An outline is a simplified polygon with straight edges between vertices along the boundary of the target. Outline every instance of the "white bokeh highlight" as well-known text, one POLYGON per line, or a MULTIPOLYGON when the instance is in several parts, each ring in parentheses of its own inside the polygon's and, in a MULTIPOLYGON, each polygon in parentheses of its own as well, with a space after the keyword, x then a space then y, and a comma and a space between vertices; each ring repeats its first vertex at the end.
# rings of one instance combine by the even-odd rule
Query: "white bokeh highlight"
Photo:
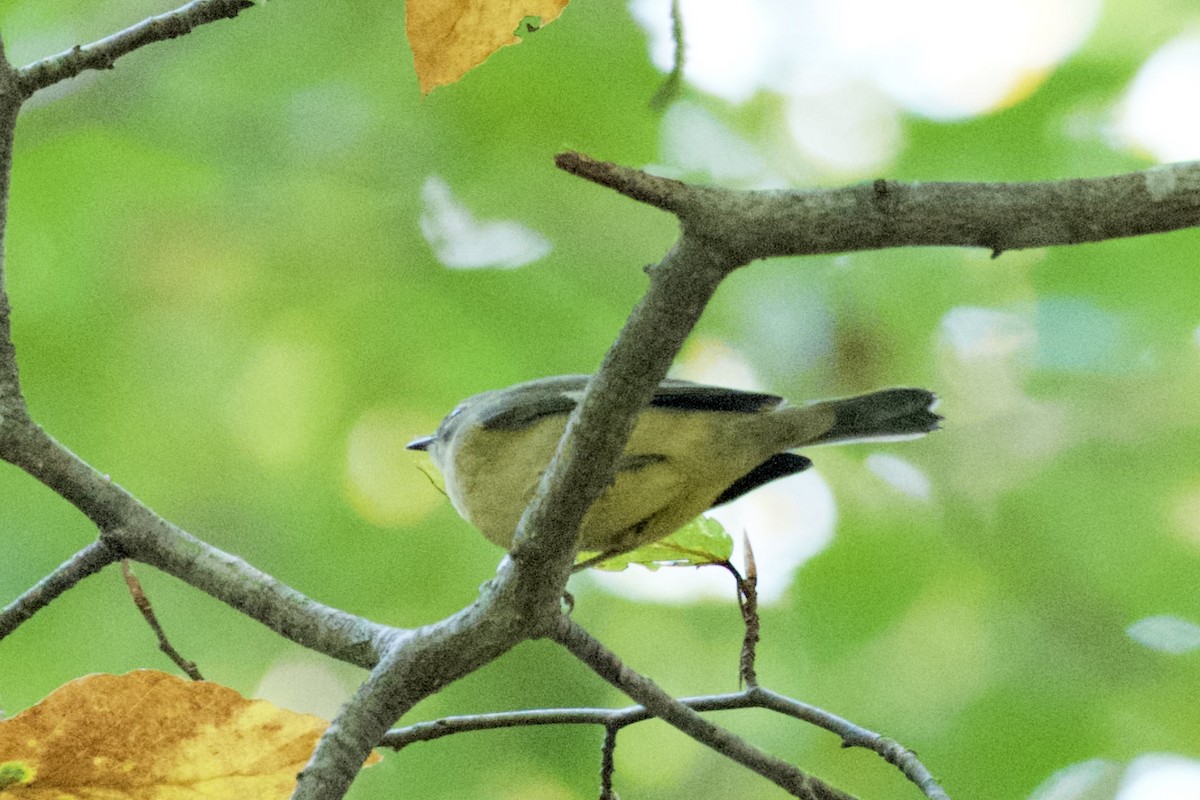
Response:
POLYGON ((451 269, 514 268, 523 266, 546 256, 552 250, 549 241, 529 227, 511 220, 479 220, 455 197, 446 181, 436 175, 426 179, 422 191, 423 208, 419 220, 421 232, 440 262, 451 269))
POLYGON ((983 114, 1025 96, 1059 63, 1083 42, 1094 27, 1101 8, 1100 0, 1008 0, 1004 2, 962 2, 958 0, 912 0, 903 4, 881 0, 841 0, 835 3, 817 3, 813 9, 821 27, 836 45, 839 56, 907 110, 936 119, 955 119, 983 114))
POLYGON ((1160 48, 1143 64, 1127 90, 1117 111, 1116 131, 1120 139, 1130 147, 1149 154, 1160 162, 1176 161, 1200 158, 1200 105, 1187 99, 1193 97, 1200 82, 1200 33, 1190 33, 1172 40, 1160 48))
POLYGON ((1200 761, 1173 754, 1148 754, 1135 759, 1127 768, 1114 800, 1196 800, 1200 795, 1200 761))
POLYGON ((1157 615, 1137 620, 1125 630, 1130 637, 1147 648, 1160 652, 1176 655, 1180 655, 1200 649, 1200 624, 1172 615, 1157 615))
MULTIPOLYGON (((685 27, 686 53, 684 74, 687 81, 706 92, 734 103, 740 103, 749 99, 767 82, 776 48, 772 44, 775 3, 751 0, 732 5, 712 0, 680 0, 685 27)), ((675 47, 671 33, 670 0, 633 0, 630 5, 631 14, 650 35, 650 57, 655 66, 666 73, 673 67, 675 47)))
MULTIPOLYGON (((1086 40, 1098 19, 1102 0, 1016 0, 962 3, 957 0, 915 0, 900 4, 886 0, 747 0, 733 5, 715 0, 681 0, 686 48, 684 75, 690 86, 738 105, 763 91, 783 97, 786 123, 797 151, 813 165, 837 177, 885 169, 903 144, 899 115, 904 111, 943 120, 969 118, 1012 104, 1027 96, 1068 56, 1086 40)), ((664 72, 670 69, 675 49, 671 36, 670 0, 631 0, 631 13, 648 33, 651 59, 664 72)))
POLYGON ((710 112, 697 104, 684 101, 673 104, 665 113, 661 125, 661 150, 668 168, 655 168, 655 172, 673 177, 681 177, 699 174, 706 179, 726 185, 731 184, 764 187, 771 182, 770 173, 766 160, 753 145, 731 130, 710 112))
POLYGON ((864 460, 867 469, 901 494, 920 501, 929 502, 932 497, 932 485, 930 479, 922 470, 903 458, 887 453, 872 453, 864 460))
POLYGON ((1119 767, 1114 763, 1101 759, 1093 759, 1073 764, 1058 770, 1038 786, 1029 796, 1028 800, 1085 800, 1090 797, 1102 797, 1107 795, 1097 793, 1098 788, 1106 783, 1115 783, 1115 777, 1119 772, 1119 767))
POLYGON ((1036 332, 1030 319, 1023 315, 1009 311, 982 307, 961 306, 950 309, 943 317, 940 328, 942 336, 961 360, 970 361, 1008 357, 1033 348, 1036 344, 1036 332))

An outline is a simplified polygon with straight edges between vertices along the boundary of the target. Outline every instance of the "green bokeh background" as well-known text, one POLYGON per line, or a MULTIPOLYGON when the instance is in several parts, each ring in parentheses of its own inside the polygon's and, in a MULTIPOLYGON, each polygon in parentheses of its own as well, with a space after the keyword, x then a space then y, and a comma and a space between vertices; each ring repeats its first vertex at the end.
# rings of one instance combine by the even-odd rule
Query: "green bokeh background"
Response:
MULTIPOLYGON (((551 156, 568 147, 632 166, 660 160, 660 117, 646 107, 662 77, 647 61, 645 37, 620 3, 576 3, 522 47, 506 49, 460 83, 419 100, 400 5, 287 0, 122 58, 115 71, 78 77, 32 102, 19 123, 6 274, 23 384, 34 417, 59 439, 171 520, 323 602, 399 626, 432 622, 470 602, 500 556, 441 503, 413 524, 375 524, 347 496, 348 438, 362 416, 383 408, 425 433, 461 396, 539 375, 593 370, 645 284, 641 266, 660 258, 676 232, 671 218, 556 171, 551 156), (478 216, 519 219, 554 244, 548 257, 517 270, 452 271, 439 264, 420 232, 421 186, 438 174, 478 216)), ((918 751, 955 798, 1023 798, 1058 768, 1096 757, 1122 763, 1149 751, 1200 757, 1200 653, 1155 653, 1125 634, 1130 623, 1160 613, 1200 622, 1200 351, 1192 335, 1200 321, 1199 235, 1192 231, 1000 257, 954 250, 906 250, 755 264, 724 286, 697 332, 735 345, 773 389, 796 398, 831 396, 899 383, 933 386, 944 396, 945 432, 896 451, 931 477, 932 503, 901 502, 862 469, 862 452, 833 460, 826 474, 840 503, 836 538, 765 617, 759 674, 767 685, 886 733, 918 751), (988 396, 986 368, 956 361, 939 330, 946 313, 969 306, 1024 315, 1037 341, 1022 352, 1011 394, 988 396), (790 340, 822 325, 828 350, 792 358, 790 340)), ((956 124, 905 119, 905 146, 887 178, 936 180, 1021 180, 1098 175, 1147 165, 1097 138, 1063 134, 1072 113, 1113 103, 1149 53, 1196 18, 1192 3, 1111 1, 1090 41, 1028 99, 1006 110, 956 124)), ((415 746, 362 774, 351 796, 594 798, 601 731, 570 728, 481 733, 415 746)), ((169 668, 112 569, 81 584, 0 644, 0 706, 12 715, 81 673, 169 668)), ((622 600, 581 586, 576 617, 629 663, 678 695, 734 690, 740 627, 731 603, 664 606, 622 600)), ((352 689, 362 672, 315 657, 145 565, 138 571, 176 645, 213 679, 251 694, 274 664, 295 660, 352 689)), ((624 703, 605 685, 550 644, 528 644, 421 705, 407 721, 508 708, 624 703)), ((780 791, 659 724, 646 724, 621 734, 616 787, 627 798, 777 797, 780 791)), ((21 472, 0 469, 0 602, 9 602, 96 535, 84 517, 21 472)), ((917 797, 892 767, 821 732, 762 712, 720 718, 773 752, 862 797, 917 797)), ((107 34, 168 6, 139 1, 4 0, 0 22, 10 60, 19 64, 107 34)), ((749 138, 778 139, 778 111, 765 97, 737 109, 694 93, 688 97, 749 138)))

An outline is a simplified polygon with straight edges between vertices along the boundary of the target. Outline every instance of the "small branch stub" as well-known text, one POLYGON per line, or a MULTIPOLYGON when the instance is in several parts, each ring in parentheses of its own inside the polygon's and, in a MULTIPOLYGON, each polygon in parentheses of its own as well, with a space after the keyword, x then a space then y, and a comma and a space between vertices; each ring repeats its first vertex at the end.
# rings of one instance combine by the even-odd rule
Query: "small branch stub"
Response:
POLYGON ((121 559, 122 574, 135 605, 157 638, 160 650, 166 655, 193 681, 205 680, 194 662, 183 657, 173 646, 166 635, 140 582, 132 570, 128 559, 121 559))

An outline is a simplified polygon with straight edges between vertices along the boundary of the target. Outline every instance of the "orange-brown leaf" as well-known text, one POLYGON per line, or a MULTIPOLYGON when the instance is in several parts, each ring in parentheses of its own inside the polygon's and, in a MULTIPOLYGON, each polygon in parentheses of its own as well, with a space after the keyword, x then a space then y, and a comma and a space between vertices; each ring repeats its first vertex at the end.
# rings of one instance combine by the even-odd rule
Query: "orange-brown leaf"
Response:
POLYGON ((288 797, 294 788, 296 775, 307 761, 327 723, 316 717, 283 710, 263 700, 247 700, 233 690, 210 682, 190 682, 159 671, 139 670, 121 676, 100 674, 83 677, 58 688, 42 702, 0 724, 0 793, 27 800, 68 797, 142 800, 196 797, 219 800, 288 797))
POLYGON ((558 17, 569 0, 410 0, 407 4, 407 34, 413 55, 422 95, 439 86, 455 82, 501 47, 521 42, 513 32, 526 17, 540 18, 542 26, 558 17))

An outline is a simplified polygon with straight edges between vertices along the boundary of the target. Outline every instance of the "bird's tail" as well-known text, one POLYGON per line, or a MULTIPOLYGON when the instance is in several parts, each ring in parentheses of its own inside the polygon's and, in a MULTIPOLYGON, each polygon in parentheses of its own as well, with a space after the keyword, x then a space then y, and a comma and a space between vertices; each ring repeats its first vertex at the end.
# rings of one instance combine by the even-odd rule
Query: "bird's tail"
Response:
POLYGON ((938 428, 941 417, 932 411, 938 400, 936 395, 928 390, 911 388, 892 388, 860 396, 818 403, 805 409, 828 409, 834 416, 832 424, 825 432, 810 440, 807 444, 831 444, 850 441, 882 441, 908 439, 918 437, 938 428))

